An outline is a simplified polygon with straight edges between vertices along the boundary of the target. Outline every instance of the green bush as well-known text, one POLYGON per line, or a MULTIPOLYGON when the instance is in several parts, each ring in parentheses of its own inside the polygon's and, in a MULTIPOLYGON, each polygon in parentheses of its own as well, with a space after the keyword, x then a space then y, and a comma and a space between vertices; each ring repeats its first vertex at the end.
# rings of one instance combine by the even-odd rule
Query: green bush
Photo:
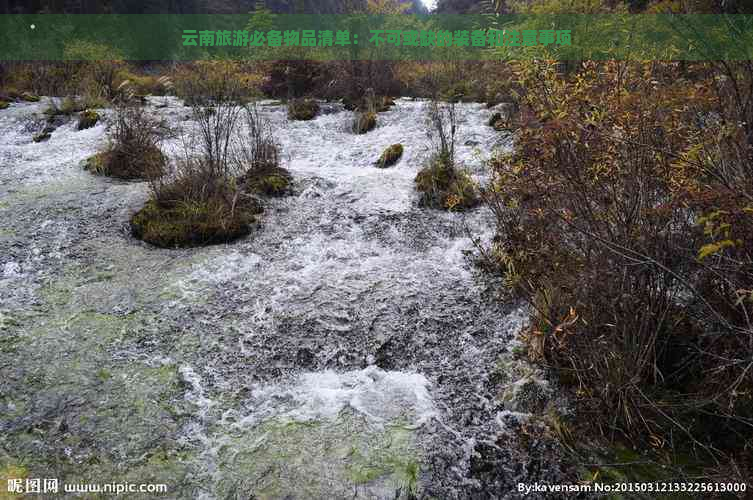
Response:
POLYGON ((377 162, 376 166, 379 168, 385 168, 393 165, 399 161, 403 154, 403 148, 402 144, 394 144, 385 149, 377 162))

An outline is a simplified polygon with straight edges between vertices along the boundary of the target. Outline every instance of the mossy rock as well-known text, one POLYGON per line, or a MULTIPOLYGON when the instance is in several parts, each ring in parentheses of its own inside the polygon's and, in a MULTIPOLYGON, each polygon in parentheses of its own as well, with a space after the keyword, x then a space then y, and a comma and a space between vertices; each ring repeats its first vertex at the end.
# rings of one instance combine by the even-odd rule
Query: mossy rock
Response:
POLYGON ((376 113, 372 112, 368 112, 364 113, 357 113, 353 125, 353 129, 354 133, 359 134, 364 134, 372 130, 376 127, 377 121, 376 113))
POLYGON ((6 109, 10 106, 9 102, 1 100, 0 101, 0 110, 2 110, 6 109))
POLYGON ((158 147, 152 147, 141 151, 137 154, 130 154, 121 146, 116 144, 104 151, 96 154, 85 161, 84 168, 93 174, 107 176, 127 180, 146 180, 161 177, 164 173, 167 163, 166 157, 158 147))
POLYGON ((27 92, 25 92, 21 94, 20 98, 25 101, 30 102, 38 102, 40 101, 40 97, 38 95, 27 92))
POLYGON ((316 117, 320 109, 318 102, 315 99, 303 98, 301 99, 293 99, 288 104, 288 118, 292 120, 299 120, 303 121, 310 120, 316 117))
POLYGON ((450 161, 434 158, 430 164, 419 172, 415 179, 417 189, 421 194, 420 205, 452 211, 459 211, 469 209, 478 205, 480 201, 475 184, 468 174, 455 168, 450 161))
POLYGON ((100 118, 99 114, 93 110, 85 110, 80 113, 77 126, 77 130, 81 131, 92 127, 96 125, 100 118))
POLYGON ((255 215, 259 214, 262 210, 259 204, 249 198, 243 198, 233 205, 226 196, 217 196, 208 199, 195 201, 185 200, 169 203, 163 205, 152 199, 147 202, 144 207, 131 218, 130 225, 133 236, 156 246, 164 248, 189 247, 226 243, 249 234, 256 219, 255 215))
POLYGON ((386 168, 391 166, 395 164, 399 161, 403 154, 403 148, 402 144, 393 144, 386 149, 382 154, 377 162, 376 166, 379 168, 386 168))
POLYGON ((238 184, 246 191, 251 193, 269 196, 283 196, 291 192, 291 183, 292 179, 290 174, 287 170, 280 167, 272 166, 257 168, 252 168, 240 178, 238 184))

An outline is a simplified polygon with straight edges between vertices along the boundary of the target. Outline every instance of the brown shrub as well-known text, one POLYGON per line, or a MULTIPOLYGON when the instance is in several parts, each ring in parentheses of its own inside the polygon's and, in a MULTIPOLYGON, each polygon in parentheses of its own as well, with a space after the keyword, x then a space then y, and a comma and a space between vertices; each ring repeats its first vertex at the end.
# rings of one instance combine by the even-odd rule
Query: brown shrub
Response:
POLYGON ((753 71, 740 64, 720 78, 703 66, 690 78, 682 76, 671 63, 662 66, 663 79, 654 78, 657 63, 644 65, 620 63, 584 63, 577 73, 564 78, 552 64, 533 63, 520 64, 520 78, 527 90, 524 103, 529 120, 520 130, 514 154, 493 163, 495 180, 486 197, 498 220, 498 238, 487 254, 489 263, 506 276, 509 286, 533 305, 532 327, 527 334, 531 355, 549 365, 573 391, 582 417, 609 438, 618 435, 636 442, 678 447, 680 451, 705 450, 711 458, 720 450, 736 455, 751 444, 749 429, 753 416, 753 336, 752 319, 753 253, 751 138, 745 128, 725 124, 740 123, 751 110, 735 100, 733 88, 752 88, 753 71))
POLYGON ((109 143, 105 150, 91 158, 86 162, 85 168, 95 174, 109 176, 127 180, 154 180, 159 178, 164 174, 167 163, 166 158, 160 148, 161 141, 172 133, 164 123, 149 116, 141 106, 128 104, 118 105, 114 114, 114 122, 111 130, 109 143))

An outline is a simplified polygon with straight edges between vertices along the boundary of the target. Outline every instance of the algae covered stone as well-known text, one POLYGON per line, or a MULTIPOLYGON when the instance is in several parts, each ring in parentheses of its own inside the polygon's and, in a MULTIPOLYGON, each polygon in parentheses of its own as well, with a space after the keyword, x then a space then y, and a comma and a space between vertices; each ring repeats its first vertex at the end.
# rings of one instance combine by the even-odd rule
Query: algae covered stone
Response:
POLYGON ((385 168, 391 166, 395 164, 399 161, 403 154, 403 148, 402 144, 393 144, 386 149, 382 154, 377 162, 376 166, 379 168, 385 168))
POLYGON ((9 103, 6 101, 0 100, 0 110, 3 110, 8 108, 9 107, 9 103))

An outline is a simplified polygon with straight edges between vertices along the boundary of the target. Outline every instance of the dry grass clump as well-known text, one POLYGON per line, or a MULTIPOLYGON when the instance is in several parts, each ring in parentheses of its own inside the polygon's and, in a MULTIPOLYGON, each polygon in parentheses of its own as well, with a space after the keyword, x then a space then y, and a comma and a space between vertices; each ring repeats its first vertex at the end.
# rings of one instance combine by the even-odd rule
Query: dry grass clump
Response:
POLYGON ((126 180, 151 180, 159 178, 164 174, 167 163, 165 155, 161 152, 160 143, 172 133, 163 122, 148 115, 142 106, 129 104, 123 104, 116 108, 109 142, 106 149, 86 161, 85 168, 95 174, 108 176, 126 180))

